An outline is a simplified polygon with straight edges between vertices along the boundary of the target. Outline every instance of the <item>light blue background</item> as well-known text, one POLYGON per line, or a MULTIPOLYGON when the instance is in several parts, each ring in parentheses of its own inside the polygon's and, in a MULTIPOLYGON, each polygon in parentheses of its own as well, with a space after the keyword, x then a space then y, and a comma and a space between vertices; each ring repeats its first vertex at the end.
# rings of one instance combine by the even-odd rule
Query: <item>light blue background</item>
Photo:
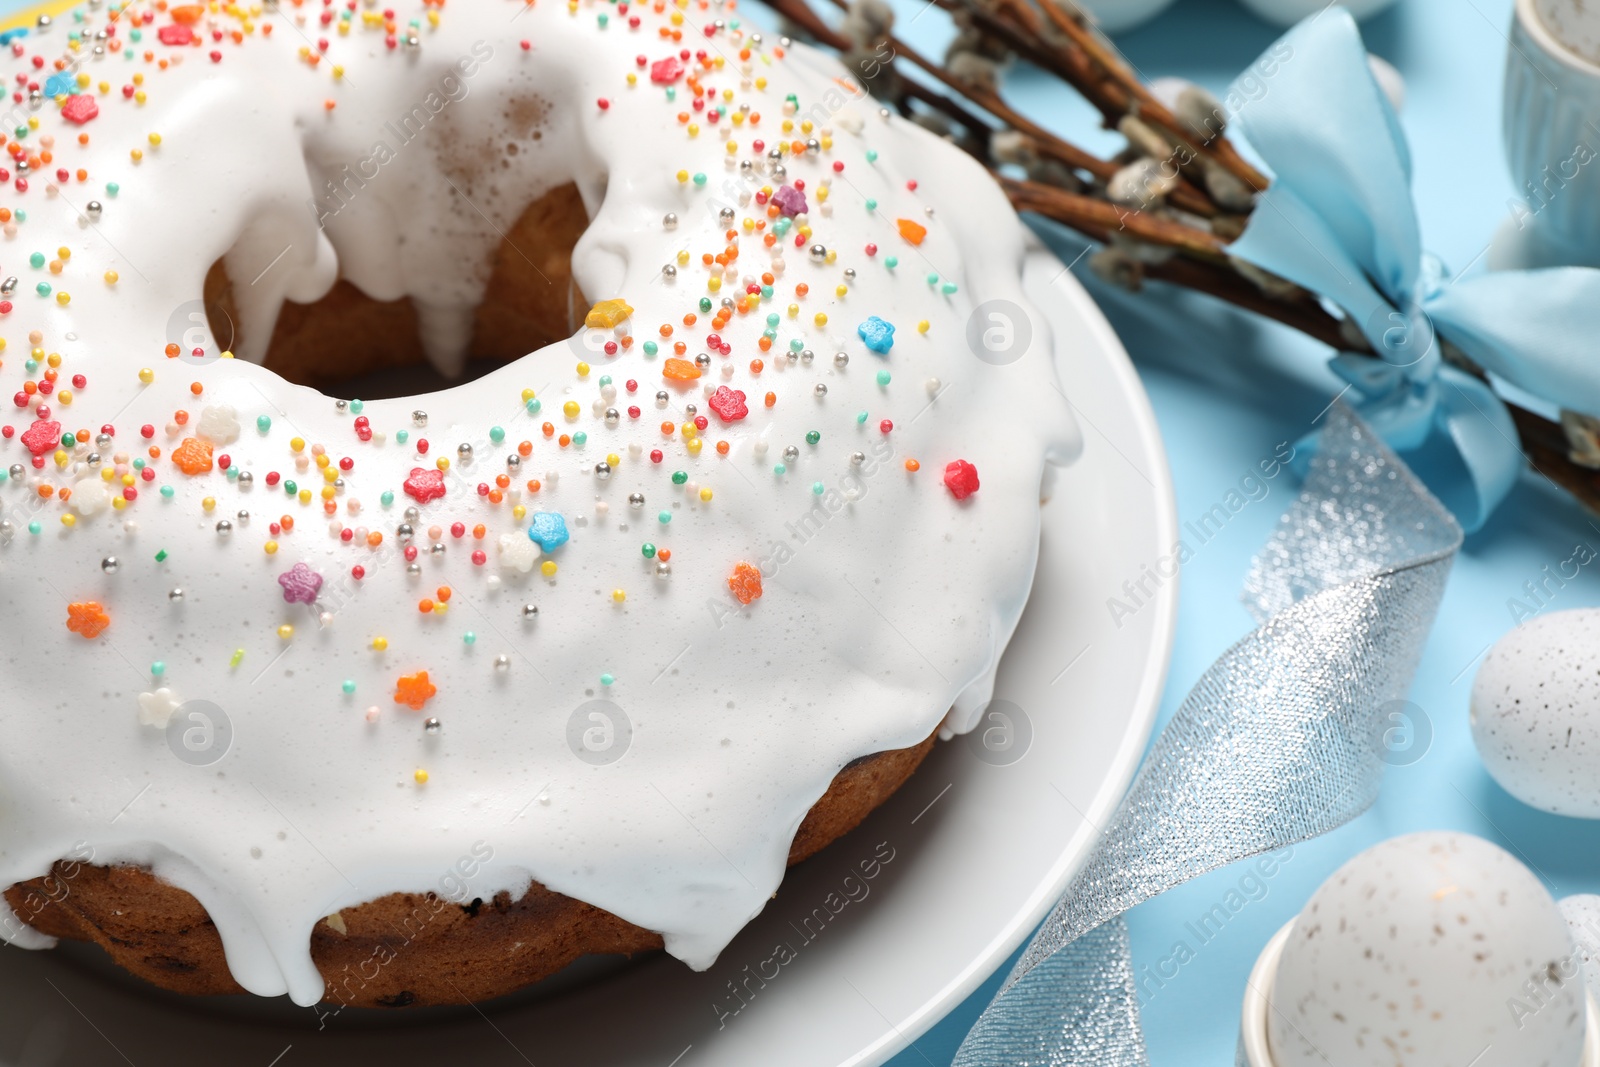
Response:
MULTIPOLYGON (((1361 849, 1398 833, 1445 828, 1469 831, 1494 840, 1529 862, 1555 896, 1600 891, 1600 824, 1546 816, 1519 805, 1487 778, 1466 727, 1468 696, 1476 662, 1488 645, 1514 625, 1506 602, 1585 542, 1600 551, 1600 530, 1570 500, 1530 473, 1487 527, 1466 541, 1411 697, 1432 722, 1433 744, 1421 762, 1390 770, 1378 806, 1344 829, 1296 848, 1260 897, 1242 910, 1148 1004, 1143 1018, 1155 1067, 1232 1064, 1244 981, 1261 947, 1336 867, 1361 849)), ((1327 351, 1296 335, 1194 295, 1154 290, 1137 297, 1099 287, 1080 263, 1077 271, 1098 297, 1134 357, 1151 396, 1169 452, 1181 522, 1204 513, 1282 442, 1299 438, 1339 388, 1320 368, 1327 351)), ((1456 271, 1482 271, 1484 252, 1513 195, 1499 142, 1500 94, 1512 0, 1403 0, 1364 26, 1369 48, 1400 68, 1409 93, 1402 118, 1416 157, 1416 192, 1426 245, 1456 271)), ((1223 650, 1251 628, 1237 595, 1249 561, 1286 504, 1293 487, 1280 477, 1267 498, 1245 508, 1185 567, 1174 658, 1162 712, 1163 725, 1191 685, 1223 650)), ((1179 0, 1155 23, 1118 40, 1145 79, 1178 74, 1219 91, 1279 34, 1229 0, 1179 0)), ((1196 944, 1186 927, 1236 886, 1243 868, 1229 868, 1191 883, 1130 912, 1136 966, 1154 965, 1181 939, 1196 944)), ((1023 69, 1008 76, 1007 95, 1036 119, 1095 149, 1114 151, 1089 109, 1050 79, 1023 69)), ((949 1064, 962 1037, 993 994, 999 975, 891 1064, 900 1067, 949 1064)), ((945 15, 918 0, 895 0, 902 17, 897 31, 916 47, 937 55, 950 31, 945 15)), ((1600 583, 1587 571, 1557 594, 1551 610, 1600 604, 1600 583)), ((1083 248, 1072 238, 1053 232, 1046 235, 1069 262, 1083 248)), ((0 14, 28 7, 18 0, 0 0, 0 14)))

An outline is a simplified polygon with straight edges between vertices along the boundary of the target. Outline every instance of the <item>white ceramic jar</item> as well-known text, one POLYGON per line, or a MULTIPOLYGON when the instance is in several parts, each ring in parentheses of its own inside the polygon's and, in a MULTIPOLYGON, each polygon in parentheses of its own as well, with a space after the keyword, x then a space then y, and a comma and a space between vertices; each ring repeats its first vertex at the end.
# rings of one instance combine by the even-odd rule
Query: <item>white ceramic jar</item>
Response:
POLYGON ((1503 141, 1515 192, 1497 238, 1491 267, 1535 267, 1567 264, 1600 266, 1600 100, 1600 3, 1577 0, 1517 0, 1507 56, 1503 118, 1503 141))

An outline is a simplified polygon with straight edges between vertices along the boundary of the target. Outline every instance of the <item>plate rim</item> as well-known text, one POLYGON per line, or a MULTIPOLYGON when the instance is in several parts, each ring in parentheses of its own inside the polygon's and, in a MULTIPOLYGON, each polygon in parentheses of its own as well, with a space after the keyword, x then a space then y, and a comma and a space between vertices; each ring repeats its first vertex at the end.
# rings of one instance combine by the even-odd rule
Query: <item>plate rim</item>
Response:
MULTIPOLYGON (((912 1044, 974 993, 1033 932, 1089 857, 1091 849, 1081 845, 1066 848, 1020 910, 1011 916, 982 952, 933 995, 861 1051, 840 1062, 839 1067, 880 1067, 912 1044)), ((1174 543, 1179 539, 1175 487, 1153 406, 1128 352, 1098 304, 1062 261, 1036 238, 1030 237, 1023 265, 1024 292, 1028 291, 1029 270, 1057 268, 1061 273, 1047 285, 1067 284, 1065 305, 1082 318, 1075 325, 1102 351, 1136 417, 1133 428, 1149 460, 1158 544, 1174 543)), ((1155 611, 1155 622, 1137 695, 1118 749, 1084 815, 1087 826, 1100 826, 1121 800, 1140 765, 1154 729, 1172 660, 1181 574, 1161 586, 1151 604, 1155 611)), ((1042 309, 1054 328, 1059 326, 1065 314, 1042 309)))

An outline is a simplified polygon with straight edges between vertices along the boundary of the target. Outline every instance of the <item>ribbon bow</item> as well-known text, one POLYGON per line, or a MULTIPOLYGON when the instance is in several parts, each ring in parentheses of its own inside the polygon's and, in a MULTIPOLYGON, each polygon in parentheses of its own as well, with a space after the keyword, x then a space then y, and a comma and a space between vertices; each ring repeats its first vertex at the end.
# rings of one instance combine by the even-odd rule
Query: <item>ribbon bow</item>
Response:
POLYGON ((1371 426, 1423 476, 1469 531, 1478 529, 1513 486, 1523 464, 1517 434, 1505 405, 1482 380, 1442 361, 1441 339, 1502 380, 1565 408, 1600 415, 1600 362, 1594 358, 1594 339, 1600 336, 1600 270, 1577 268, 1497 272, 1456 279, 1423 251, 1417 214, 1410 194, 1411 158, 1399 121, 1371 73, 1356 23, 1345 9, 1334 8, 1292 29, 1249 69, 1249 86, 1236 82, 1236 124, 1275 179, 1261 195, 1245 232, 1230 248, 1233 255, 1300 285, 1342 308, 1382 358, 1340 353, 1329 366, 1360 398, 1354 405, 1371 426))

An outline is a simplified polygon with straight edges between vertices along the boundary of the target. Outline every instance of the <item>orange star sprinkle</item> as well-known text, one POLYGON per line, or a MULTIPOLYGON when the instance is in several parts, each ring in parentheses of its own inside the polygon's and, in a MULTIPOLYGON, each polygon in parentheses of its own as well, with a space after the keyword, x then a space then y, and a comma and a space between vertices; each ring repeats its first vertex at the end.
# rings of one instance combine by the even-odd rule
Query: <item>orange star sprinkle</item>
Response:
POLYGON ((747 605, 763 595, 763 590, 760 572, 756 567, 747 562, 738 562, 728 579, 728 586, 741 604, 747 605))
POLYGON ((926 227, 912 220, 902 218, 897 220, 897 227, 900 234, 905 240, 914 246, 920 246, 927 233, 926 227))
POLYGON ((694 362, 678 358, 669 358, 663 364, 663 376, 668 379, 678 381, 691 381, 701 377, 701 372, 694 362))
POLYGON ((411 675, 403 675, 397 680, 394 698, 396 703, 407 706, 415 710, 421 710, 427 701, 437 693, 437 687, 430 682, 428 672, 424 670, 411 675))
POLYGON ((185 474, 196 475, 208 472, 213 469, 212 444, 196 438, 187 438, 172 452, 172 460, 185 474))
POLYGON ((89 601, 69 604, 67 627, 70 631, 78 634, 87 639, 95 639, 110 625, 111 619, 99 602, 89 601))

